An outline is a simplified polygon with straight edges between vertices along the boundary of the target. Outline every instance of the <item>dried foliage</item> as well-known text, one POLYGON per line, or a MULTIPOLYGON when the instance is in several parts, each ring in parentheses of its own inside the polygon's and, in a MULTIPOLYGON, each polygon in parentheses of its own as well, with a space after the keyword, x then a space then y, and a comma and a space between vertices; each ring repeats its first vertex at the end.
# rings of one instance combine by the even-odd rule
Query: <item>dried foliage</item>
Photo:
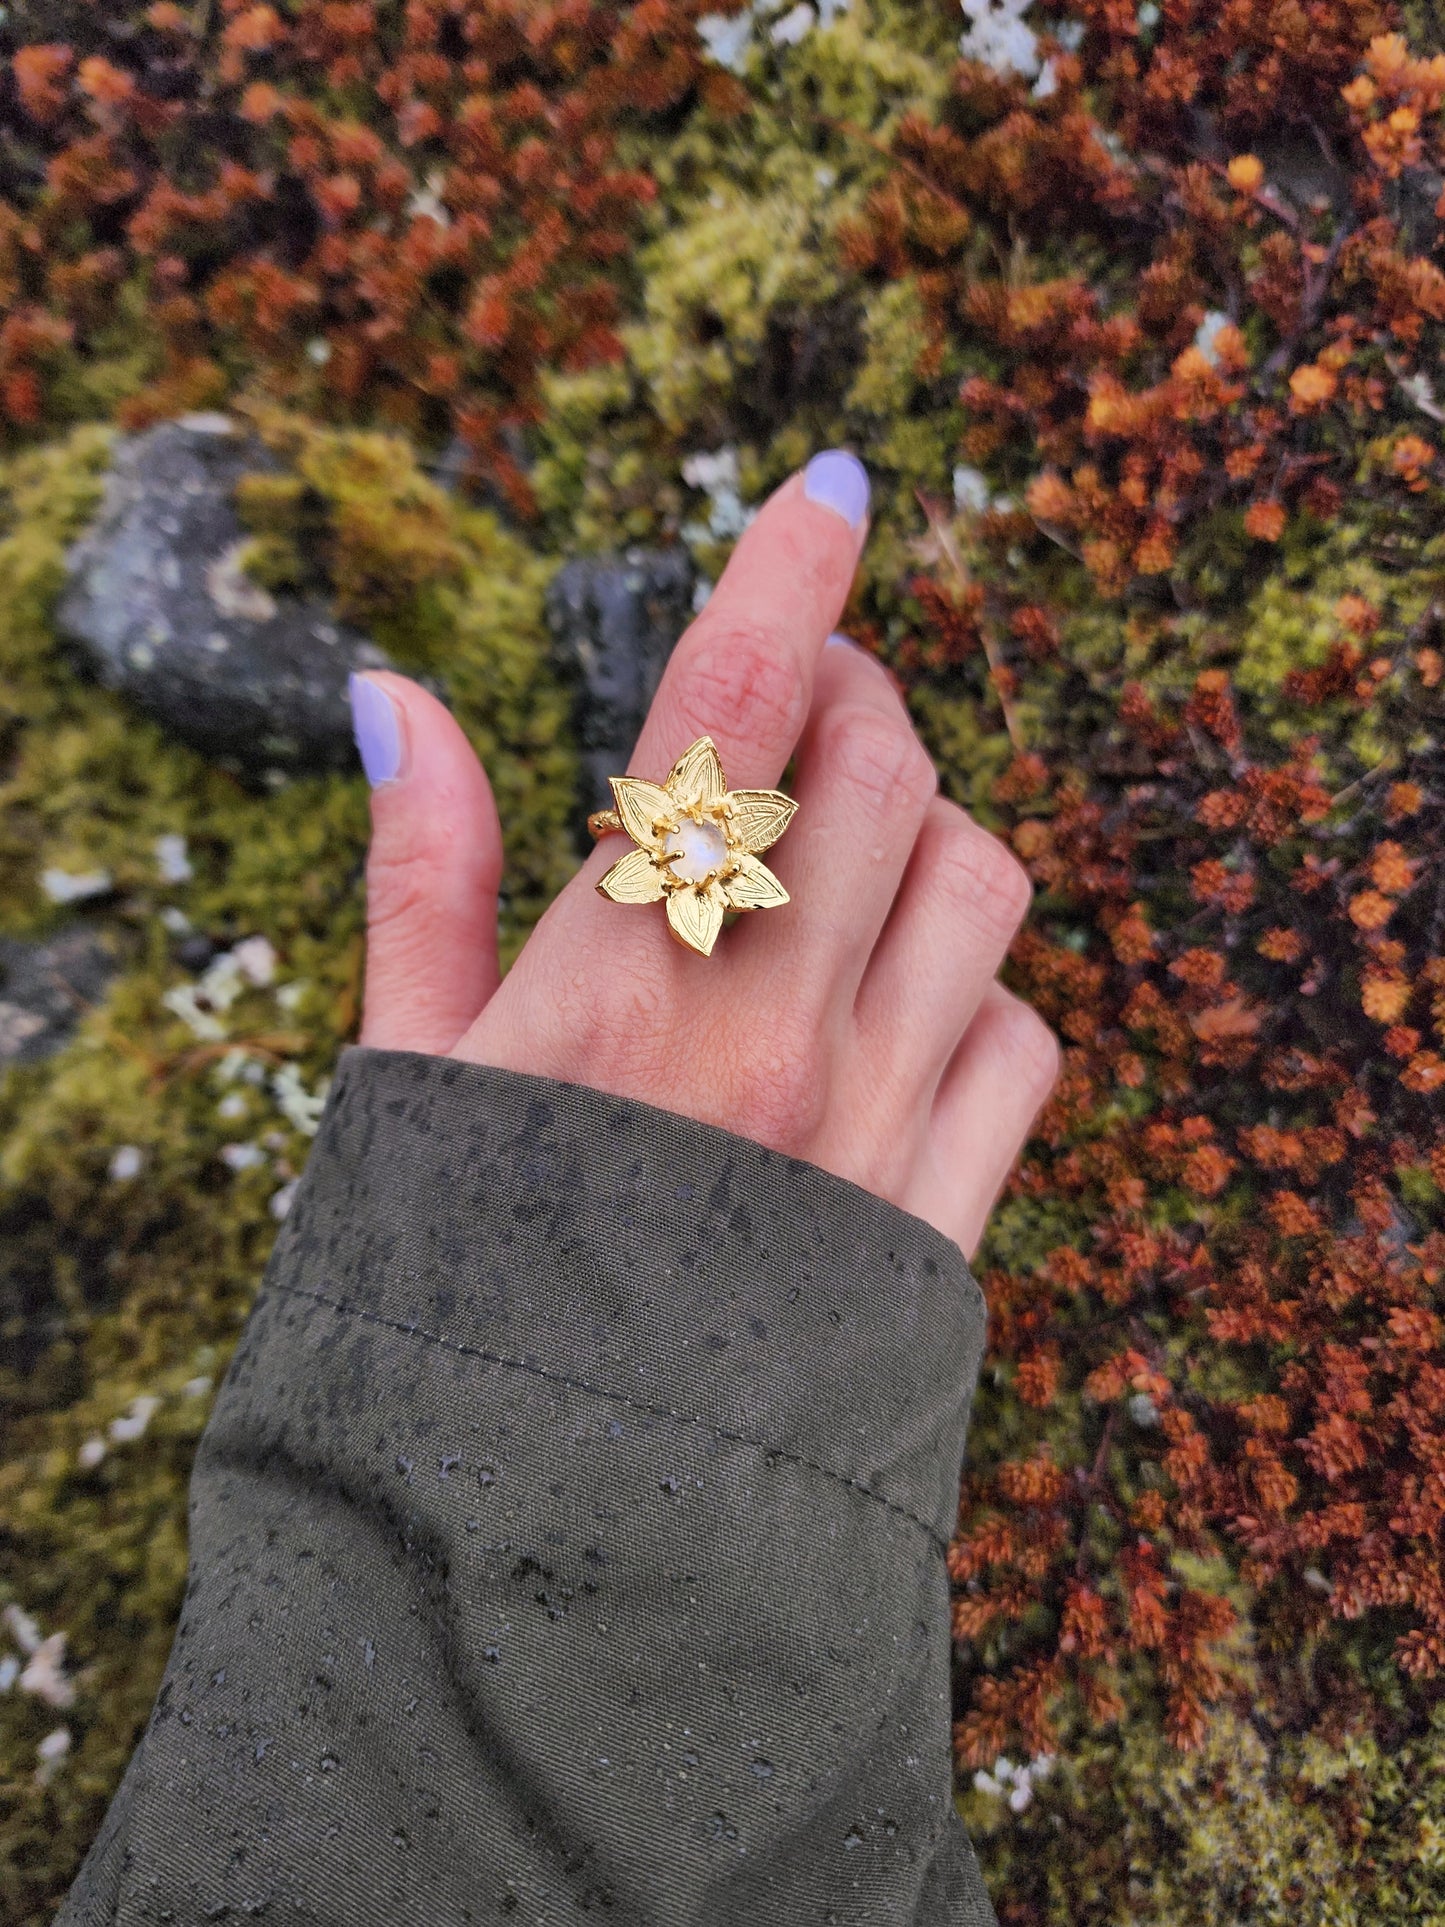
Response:
POLYGON ((905 121, 893 173, 843 239, 862 274, 915 282, 939 363, 960 365, 964 456, 1016 495, 935 533, 915 592, 922 623, 900 658, 924 710, 971 662, 994 691, 1014 752, 991 797, 1040 888, 1039 916, 1014 953, 1018 982, 1066 1042, 1066 1073, 1007 1207, 989 1279, 994 1367, 1012 1387, 1011 1437, 969 1474, 951 1563, 954 1622, 972 1681, 955 1730, 963 1767, 1120 1720, 1134 1691, 1156 1696, 1172 1740, 1193 1749, 1249 1649, 1293 1657, 1324 1642, 1322 1692, 1370 1708, 1369 1653, 1392 1652, 1405 1706, 1425 1707, 1445 1675, 1445 1240, 1439 1213, 1445 1185, 1445 660, 1433 374, 1445 336, 1445 276, 1438 265, 1445 56, 1413 57, 1390 11, 1370 4, 1166 4, 1152 32, 1113 1, 1076 7, 1078 46, 1045 43, 1052 91, 964 62, 940 122, 905 121), (1307 620, 1282 627, 1277 550, 1307 620), (1328 1629, 1364 1619, 1371 1635, 1348 1659, 1328 1629), (1353 531, 1329 533, 1348 500, 1353 531))
POLYGON ((618 137, 628 123, 684 104, 701 80, 701 46, 690 27, 701 0, 642 0, 621 7, 592 0, 471 0, 463 6, 420 0, 305 0, 284 9, 237 0, 192 10, 160 0, 139 15, 75 6, 67 37, 17 48, 0 89, 5 186, 0 215, 0 422, 24 430, 52 413, 46 378, 70 350, 100 345, 122 291, 139 282, 158 345, 156 374, 127 411, 133 421, 212 403, 242 369, 269 373, 285 396, 328 411, 365 412, 430 437, 452 427, 491 483, 520 508, 530 503, 517 435, 535 419, 541 366, 582 367, 617 357, 618 278, 655 185, 650 175, 618 161, 618 137))

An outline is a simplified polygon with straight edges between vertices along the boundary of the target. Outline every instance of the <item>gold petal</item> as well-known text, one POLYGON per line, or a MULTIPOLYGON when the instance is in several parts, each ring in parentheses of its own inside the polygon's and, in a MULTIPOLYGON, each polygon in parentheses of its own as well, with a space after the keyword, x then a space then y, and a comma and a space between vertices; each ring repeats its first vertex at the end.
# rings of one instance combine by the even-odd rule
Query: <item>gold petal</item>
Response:
POLYGON ((737 790, 729 793, 727 800, 730 807, 730 825, 735 836, 745 849, 756 853, 768 849, 786 830, 797 808, 796 801, 780 792, 768 790, 737 790))
POLYGON ((710 955, 722 923, 725 904, 722 890, 716 883, 700 888, 691 887, 675 890, 667 897, 667 914, 672 934, 686 946, 704 956, 710 955))
POLYGON ((725 793, 725 781, 715 746, 710 737, 705 736, 692 744, 676 762, 665 786, 679 805, 707 804, 717 800, 725 793))
POLYGON ((664 896, 664 874, 646 848, 635 848, 628 851, 599 881, 596 887, 600 893, 618 903, 652 903, 664 896))
POLYGON ((662 840, 653 826, 660 821, 674 819, 675 807, 667 791, 657 784, 641 779, 623 776, 609 779, 619 815, 628 834, 640 845, 648 849, 660 849, 662 840))
POLYGON ((790 899, 788 893, 770 869, 754 855, 746 854, 740 857, 738 870, 724 881, 723 886, 730 906, 740 911, 774 907, 787 903, 790 899))

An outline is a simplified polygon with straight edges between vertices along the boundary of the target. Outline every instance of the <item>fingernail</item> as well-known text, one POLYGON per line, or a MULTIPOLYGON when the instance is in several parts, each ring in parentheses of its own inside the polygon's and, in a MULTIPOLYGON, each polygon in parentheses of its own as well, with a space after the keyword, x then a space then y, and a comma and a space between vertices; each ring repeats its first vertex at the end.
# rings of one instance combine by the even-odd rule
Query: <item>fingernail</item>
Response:
POLYGON ((804 470, 804 493, 808 499, 837 513, 855 530, 860 527, 867 513, 870 492, 867 474, 861 462, 850 453, 840 450, 829 450, 814 456, 804 470))
POLYGON ((373 788, 395 779, 400 772, 403 746, 400 718, 395 706, 383 688, 366 677, 353 673, 349 679, 349 693, 352 711, 354 737, 366 777, 373 788))
POLYGON ((854 639, 842 631, 835 631, 827 637, 825 646, 844 646, 858 651, 862 646, 854 639))

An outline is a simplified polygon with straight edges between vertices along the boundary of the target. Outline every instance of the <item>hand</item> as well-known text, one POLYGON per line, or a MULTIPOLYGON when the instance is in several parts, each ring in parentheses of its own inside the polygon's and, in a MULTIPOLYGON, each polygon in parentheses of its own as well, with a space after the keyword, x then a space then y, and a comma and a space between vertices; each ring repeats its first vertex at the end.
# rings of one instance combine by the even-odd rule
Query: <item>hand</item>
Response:
POLYGON ((359 743, 374 786, 363 1045, 434 1053, 591 1086, 705 1121, 819 1165, 926 1219, 971 1254, 993 1201, 1057 1075, 1058 1047, 1040 1018, 1000 986, 995 975, 1031 899, 1028 878, 1004 846, 938 793, 936 775, 885 669, 834 631, 866 533, 867 479, 853 457, 831 452, 780 486, 744 535, 708 603, 675 648, 628 770, 660 782, 694 738, 713 736, 730 788, 774 788, 796 749, 798 815, 766 860, 792 895, 789 904, 740 917, 705 960, 671 940, 663 907, 615 906, 594 886, 630 844, 608 835, 543 916, 505 981, 499 981, 495 922, 503 840, 489 784, 459 727, 440 703, 400 675, 369 673, 356 692, 359 743))

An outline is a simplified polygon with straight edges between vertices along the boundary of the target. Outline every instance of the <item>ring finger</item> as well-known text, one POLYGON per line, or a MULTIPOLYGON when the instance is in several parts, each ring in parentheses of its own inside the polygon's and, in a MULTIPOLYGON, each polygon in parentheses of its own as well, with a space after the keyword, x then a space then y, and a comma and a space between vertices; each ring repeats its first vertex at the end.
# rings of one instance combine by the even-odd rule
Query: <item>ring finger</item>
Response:
POLYGON ((1005 846, 951 801, 938 797, 931 802, 890 917, 871 958, 854 1007, 865 1059, 875 1073, 923 1090, 930 1099, 946 1064, 981 1004, 1028 909, 1033 891, 1027 874, 1005 846))

